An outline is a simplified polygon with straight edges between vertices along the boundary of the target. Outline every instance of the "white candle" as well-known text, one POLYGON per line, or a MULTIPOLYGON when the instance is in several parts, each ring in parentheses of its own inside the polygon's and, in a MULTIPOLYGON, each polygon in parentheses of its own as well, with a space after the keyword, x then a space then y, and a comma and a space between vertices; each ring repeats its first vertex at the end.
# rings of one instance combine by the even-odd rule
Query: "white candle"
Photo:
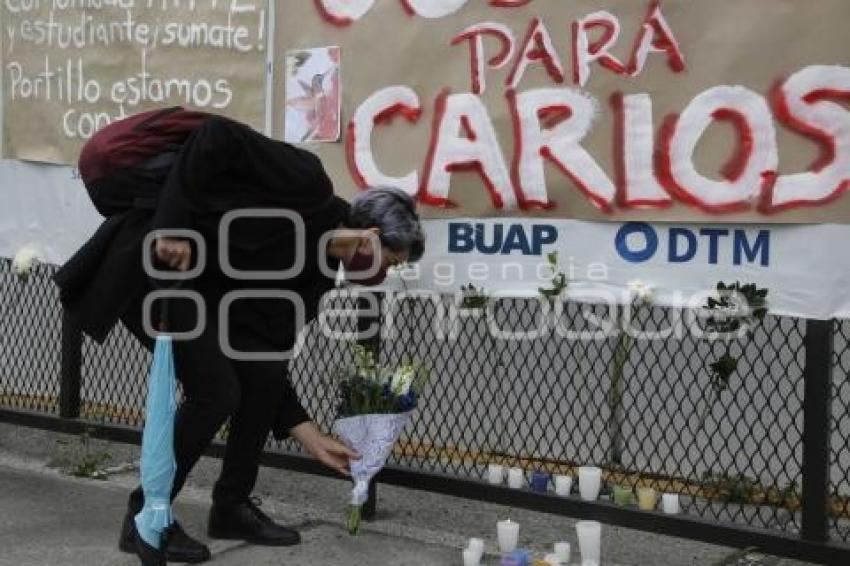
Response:
POLYGON ((488 483, 495 485, 501 485, 504 480, 504 466, 497 464, 489 464, 488 469, 488 483))
POLYGON ((577 521, 576 528, 581 556, 581 566, 599 566, 601 562, 601 524, 596 521, 577 521))
POLYGON ((572 487, 572 477, 565 475, 557 475, 555 478, 555 490, 557 495, 565 497, 569 495, 571 491, 572 487))
POLYGON ((680 510, 679 499, 679 495, 674 493, 664 493, 662 496, 662 509, 665 514, 678 514, 680 510))
POLYGON ((508 519, 508 520, 497 522, 497 535, 500 552, 504 554, 512 552, 517 548, 519 539, 519 524, 508 519))
POLYGON ((508 484, 510 488, 516 489, 520 489, 524 487, 525 481, 525 475, 524 471, 520 468, 511 468, 508 472, 508 484))
POLYGON ((481 557, 475 550, 467 548, 468 549, 463 550, 463 566, 480 566, 480 561, 481 557))
POLYGON ((477 555, 477 562, 479 562, 483 556, 485 548, 485 543, 483 539, 479 538, 470 538, 468 544, 468 550, 474 551, 477 555))
POLYGON ((569 542, 557 542, 554 546, 554 552, 557 557, 558 561, 562 564, 569 564, 571 551, 571 547, 569 542))
POLYGON ((595 501, 599 494, 601 487, 601 469, 597 467, 588 467, 580 467, 578 471, 579 485, 579 491, 582 499, 586 501, 595 501))

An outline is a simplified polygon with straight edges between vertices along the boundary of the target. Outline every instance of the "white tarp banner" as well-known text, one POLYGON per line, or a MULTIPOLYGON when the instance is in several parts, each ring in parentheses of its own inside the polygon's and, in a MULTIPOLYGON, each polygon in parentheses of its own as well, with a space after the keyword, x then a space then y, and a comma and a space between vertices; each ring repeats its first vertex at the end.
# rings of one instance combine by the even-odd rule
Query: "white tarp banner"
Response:
MULTIPOLYGON (((405 273, 407 289, 428 289, 452 295, 468 282, 493 294, 534 295, 551 280, 546 267, 546 253, 558 251, 560 268, 568 277, 570 293, 579 294, 591 289, 621 291, 635 278, 655 286, 657 303, 672 304, 698 291, 712 289, 718 281, 752 282, 769 289, 772 313, 819 318, 850 317, 850 230, 848 225, 783 225, 614 223, 559 219, 460 219, 426 221, 428 253, 413 273, 405 273)), ((73 168, 0 160, 0 184, 4 191, 0 216, 0 256, 11 257, 25 245, 37 245, 45 262, 60 264, 70 257, 93 233, 101 221, 73 168)))
POLYGON ((572 220, 503 218, 437 220, 427 222, 427 254, 417 267, 401 273, 408 290, 424 289, 453 294, 469 283, 491 295, 536 296, 551 283, 552 273, 548 268, 546 254, 557 250, 559 267, 569 281, 568 294, 590 300, 594 290, 621 294, 632 280, 640 280, 654 287, 656 304, 685 305, 697 292, 714 290, 718 281, 752 283, 768 288, 771 313, 816 318, 850 317, 850 247, 845 244, 850 235, 850 227, 843 225, 808 225, 672 224, 636 222, 612 223, 572 220))
POLYGON ((13 160, 0 160, 0 186, 3 190, 0 208, 0 256, 11 257, 24 246, 34 244, 41 252, 41 260, 50 263, 62 263, 74 253, 93 233, 102 219, 93 206, 81 181, 76 178, 76 170, 65 166, 53 166, 13 160))

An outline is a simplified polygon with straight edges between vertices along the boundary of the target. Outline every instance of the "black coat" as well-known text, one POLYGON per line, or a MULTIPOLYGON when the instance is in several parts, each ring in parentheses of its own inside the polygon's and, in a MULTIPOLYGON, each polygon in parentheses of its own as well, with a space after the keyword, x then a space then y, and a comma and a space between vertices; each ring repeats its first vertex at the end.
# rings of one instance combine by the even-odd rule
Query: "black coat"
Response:
MULTIPOLYGON (((217 309, 219 297, 232 289, 261 288, 293 290, 304 300, 307 322, 316 316, 321 296, 333 287, 333 280, 318 271, 318 242, 322 235, 341 224, 348 214, 348 204, 334 195, 332 184, 317 157, 307 151, 268 138, 238 122, 210 115, 177 147, 134 166, 123 166, 85 184, 97 209, 107 217, 93 236, 54 276, 63 306, 81 328, 94 339, 101 343, 122 314, 151 287, 142 267, 142 242, 151 229, 195 229, 203 235, 208 246, 206 271, 190 285, 201 292, 212 309, 217 309), (303 218, 306 230, 304 271, 296 278, 283 281, 238 281, 225 276, 218 264, 218 226, 223 213, 241 208, 281 208, 295 211, 303 218)), ((295 249, 291 222, 280 219, 237 220, 231 225, 229 253, 233 267, 245 270, 277 270, 291 266, 295 249)), ((249 300, 233 303, 230 323, 258 333, 282 351, 293 346, 298 331, 289 304, 277 300, 249 300)), ((308 418, 290 385, 274 430, 275 437, 284 438, 290 428, 308 418)))

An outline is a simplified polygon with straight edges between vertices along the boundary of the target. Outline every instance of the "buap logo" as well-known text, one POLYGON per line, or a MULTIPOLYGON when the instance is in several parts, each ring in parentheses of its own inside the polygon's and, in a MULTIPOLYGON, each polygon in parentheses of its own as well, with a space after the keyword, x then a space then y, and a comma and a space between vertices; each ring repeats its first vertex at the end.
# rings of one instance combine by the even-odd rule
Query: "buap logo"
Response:
POLYGON ((526 226, 521 224, 453 222, 449 224, 449 252, 459 254, 477 252, 487 255, 508 255, 515 254, 540 256, 543 252, 543 246, 556 243, 558 236, 558 231, 555 226, 547 224, 537 224, 526 226))

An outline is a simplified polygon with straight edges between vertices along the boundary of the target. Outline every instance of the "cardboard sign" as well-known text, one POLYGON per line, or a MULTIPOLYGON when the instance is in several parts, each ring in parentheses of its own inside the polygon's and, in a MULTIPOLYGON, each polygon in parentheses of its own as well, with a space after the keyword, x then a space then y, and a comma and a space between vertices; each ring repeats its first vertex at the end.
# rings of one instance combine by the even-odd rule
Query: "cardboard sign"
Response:
POLYGON ((267 6, 264 0, 4 0, 1 5, 4 138, 4 156, 19 159, 68 164, 75 163, 81 145, 96 131, 116 119, 153 107, 182 105, 237 118, 259 128, 263 126, 267 27, 267 6))
MULTIPOLYGON (((276 15, 277 52, 339 44, 346 73, 342 83, 344 143, 312 145, 345 195, 372 185, 397 185, 418 196, 427 216, 436 218, 522 216, 616 220, 774 222, 847 222, 850 218, 850 200, 842 196, 850 184, 850 59, 843 22, 850 16, 850 4, 842 0, 814 0, 803 4, 794 0, 637 0, 629 3, 598 0, 319 0, 290 3, 276 15)), ((276 124, 283 123, 284 94, 279 85, 275 94, 276 124)))

